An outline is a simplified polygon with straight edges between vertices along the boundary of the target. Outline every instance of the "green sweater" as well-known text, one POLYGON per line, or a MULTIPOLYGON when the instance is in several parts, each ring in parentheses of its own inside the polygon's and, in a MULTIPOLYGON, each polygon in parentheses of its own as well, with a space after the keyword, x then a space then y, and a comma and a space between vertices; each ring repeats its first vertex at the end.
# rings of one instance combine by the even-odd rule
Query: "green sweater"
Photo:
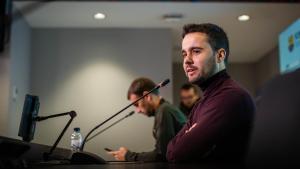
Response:
POLYGON ((166 156, 167 146, 169 142, 180 130, 185 123, 186 121, 185 115, 176 107, 163 99, 161 99, 160 104, 155 114, 155 119, 153 129, 153 136, 156 141, 154 150, 149 152, 142 152, 140 153, 128 151, 126 154, 125 159, 128 161, 143 161, 147 162, 152 161, 166 161, 166 156))

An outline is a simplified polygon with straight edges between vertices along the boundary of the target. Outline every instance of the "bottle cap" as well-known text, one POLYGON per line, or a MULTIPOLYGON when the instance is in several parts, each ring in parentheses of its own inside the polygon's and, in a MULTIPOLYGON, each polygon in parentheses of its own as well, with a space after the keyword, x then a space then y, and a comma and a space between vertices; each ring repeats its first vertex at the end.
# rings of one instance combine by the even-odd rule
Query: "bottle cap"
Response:
POLYGON ((76 132, 80 132, 80 128, 79 127, 75 127, 74 130, 76 132))

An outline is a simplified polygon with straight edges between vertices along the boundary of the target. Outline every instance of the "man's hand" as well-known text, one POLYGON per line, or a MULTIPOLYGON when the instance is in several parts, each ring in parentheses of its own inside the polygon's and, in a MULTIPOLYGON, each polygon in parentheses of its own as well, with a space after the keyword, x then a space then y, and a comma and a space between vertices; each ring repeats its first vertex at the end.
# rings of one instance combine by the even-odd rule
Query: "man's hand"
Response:
POLYGON ((119 161, 125 161, 125 156, 128 150, 128 149, 124 147, 120 147, 119 150, 115 151, 111 151, 107 153, 113 156, 114 156, 115 159, 119 161))
POLYGON ((191 127, 187 130, 184 132, 186 133, 190 132, 195 126, 196 128, 197 123, 195 123, 191 126, 193 127, 191 127))

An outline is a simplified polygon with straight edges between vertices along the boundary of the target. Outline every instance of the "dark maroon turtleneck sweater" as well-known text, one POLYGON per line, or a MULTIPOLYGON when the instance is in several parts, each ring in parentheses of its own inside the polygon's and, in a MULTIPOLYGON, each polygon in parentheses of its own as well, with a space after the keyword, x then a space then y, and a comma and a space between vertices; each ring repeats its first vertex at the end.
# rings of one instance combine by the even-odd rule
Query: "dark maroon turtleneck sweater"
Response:
POLYGON ((204 96, 200 101, 195 104, 188 121, 179 133, 169 142, 167 152, 167 159, 171 162, 226 162, 242 162, 247 150, 250 132, 251 132, 253 118, 255 110, 255 106, 250 95, 233 80, 229 77, 225 69, 198 85, 204 92, 204 96), (190 129, 192 125, 196 126, 190 129))

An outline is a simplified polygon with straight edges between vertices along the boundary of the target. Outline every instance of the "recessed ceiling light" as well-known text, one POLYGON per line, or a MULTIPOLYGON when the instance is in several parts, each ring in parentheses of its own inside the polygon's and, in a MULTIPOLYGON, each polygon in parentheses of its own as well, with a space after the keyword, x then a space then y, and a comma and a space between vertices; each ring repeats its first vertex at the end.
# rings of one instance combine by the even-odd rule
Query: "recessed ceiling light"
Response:
POLYGON ((95 19, 104 19, 106 16, 102 13, 96 13, 94 16, 95 19))
POLYGON ((183 15, 181 14, 165 14, 164 16, 163 14, 163 19, 168 22, 177 22, 183 19, 183 15))
POLYGON ((250 20, 250 16, 248 15, 240 15, 238 18, 239 21, 246 21, 250 20))

